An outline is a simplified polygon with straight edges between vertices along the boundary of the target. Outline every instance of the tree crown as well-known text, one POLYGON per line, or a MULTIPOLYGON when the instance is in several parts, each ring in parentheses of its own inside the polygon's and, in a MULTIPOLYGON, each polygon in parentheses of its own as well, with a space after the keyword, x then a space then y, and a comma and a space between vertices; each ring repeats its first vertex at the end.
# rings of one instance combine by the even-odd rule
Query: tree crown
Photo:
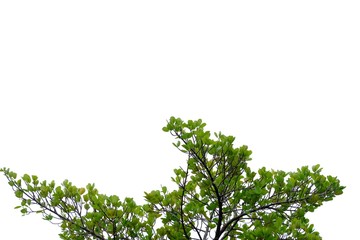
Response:
POLYGON ((175 137, 174 146, 186 155, 186 167, 174 169, 172 180, 176 186, 176 190, 170 191, 164 186, 157 190, 145 193, 146 204, 140 206, 131 198, 121 199, 115 195, 100 194, 93 184, 89 184, 85 187, 77 187, 67 180, 58 185, 54 182, 40 181, 37 176, 25 174, 18 178, 16 173, 7 168, 0 169, 4 174, 17 197, 22 201, 18 207, 23 215, 34 213, 42 214, 43 218, 53 223, 59 224, 61 231, 59 235, 61 239, 172 239, 224 240, 243 239, 322 239, 305 216, 307 212, 312 212, 324 202, 332 200, 336 195, 342 194, 344 188, 336 177, 322 175, 320 165, 314 165, 313 167, 303 166, 292 172, 269 170, 264 167, 255 172, 251 170, 247 163, 251 160, 251 152, 247 146, 234 147, 235 137, 225 135, 220 132, 212 134, 204 129, 206 125, 201 119, 185 121, 171 116, 163 130, 175 137))

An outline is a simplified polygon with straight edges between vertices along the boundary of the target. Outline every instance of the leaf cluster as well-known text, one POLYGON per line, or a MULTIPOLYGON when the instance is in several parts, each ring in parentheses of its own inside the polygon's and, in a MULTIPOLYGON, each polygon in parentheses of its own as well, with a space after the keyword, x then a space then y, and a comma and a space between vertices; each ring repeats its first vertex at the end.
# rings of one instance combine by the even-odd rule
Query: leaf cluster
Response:
POLYGON ((17 180, 17 174, 6 168, 1 169, 7 178, 9 184, 13 189, 16 197, 21 200, 21 204, 15 208, 20 210, 23 215, 34 213, 42 214, 43 219, 59 225, 62 231, 59 235, 61 239, 74 239, 78 240, 93 239, 152 239, 153 235, 153 227, 155 223, 155 217, 150 213, 145 212, 141 206, 137 205, 132 198, 125 198, 122 202, 117 195, 108 196, 103 194, 100 194, 93 184, 89 184, 84 188, 78 188, 66 179, 60 186, 56 186, 55 182, 39 181, 37 176, 25 174, 17 180))

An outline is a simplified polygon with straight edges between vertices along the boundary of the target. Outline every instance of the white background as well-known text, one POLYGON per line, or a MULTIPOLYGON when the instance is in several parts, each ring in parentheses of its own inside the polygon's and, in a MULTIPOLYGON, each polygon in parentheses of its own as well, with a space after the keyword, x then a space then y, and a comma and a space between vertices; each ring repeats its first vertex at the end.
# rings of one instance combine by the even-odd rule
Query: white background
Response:
MULTIPOLYGON (((324 174, 336 175, 347 187, 344 194, 325 204, 309 217, 324 239, 354 239, 358 236, 359 190, 360 177, 357 165, 360 159, 359 69, 360 63, 360 10, 358 1, 107 1, 0 1, 0 167, 8 167, 20 174, 26 173, 38 175, 42 179, 55 179, 58 183, 67 178, 79 187, 93 181, 102 193, 133 197, 141 204, 143 192, 171 184, 172 169, 184 163, 186 158, 171 145, 172 137, 161 130, 171 115, 187 119, 202 119, 208 123, 208 129, 236 136, 236 144, 246 144, 254 151, 251 166, 255 169, 262 166, 290 171, 304 165, 322 164, 324 174)), ((20 211, 12 209, 19 203, 5 179, 0 177, 0 217, 1 239, 58 239, 59 228, 41 219, 40 215, 21 217, 20 211)))

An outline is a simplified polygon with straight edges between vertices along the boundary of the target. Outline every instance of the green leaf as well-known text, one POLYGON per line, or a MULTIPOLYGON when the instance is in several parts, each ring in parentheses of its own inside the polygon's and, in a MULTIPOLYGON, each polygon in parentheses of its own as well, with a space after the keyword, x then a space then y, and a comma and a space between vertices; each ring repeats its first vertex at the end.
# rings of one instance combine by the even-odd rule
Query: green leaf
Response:
POLYGON ((342 189, 338 189, 334 191, 335 196, 336 195, 339 195, 343 194, 343 190, 342 189))
POLYGON ((89 200, 89 196, 90 195, 87 194, 83 195, 83 200, 86 202, 90 201, 89 200))
POLYGON ((14 179, 16 179, 17 178, 17 174, 13 172, 10 172, 9 176, 14 179))
POLYGON ((38 179, 39 178, 35 175, 32 175, 32 179, 33 181, 37 181, 38 179))
POLYGON ((80 195, 84 194, 85 192, 85 188, 79 188, 78 191, 80 195))
POLYGON ((88 210, 89 210, 90 206, 87 202, 84 206, 85 209, 88 210))
POLYGON ((31 178, 28 174, 24 174, 22 178, 26 183, 30 183, 31 182, 31 178))
POLYGON ((46 220, 51 221, 53 218, 54 217, 50 215, 46 215, 44 218, 44 220, 46 220))
POLYGON ((23 192, 20 190, 16 190, 15 192, 15 196, 18 198, 22 198, 23 196, 23 192))
POLYGON ((320 168, 320 164, 317 164, 313 166, 312 167, 313 172, 319 172, 321 172, 317 170, 320 170, 318 169, 322 170, 320 168))

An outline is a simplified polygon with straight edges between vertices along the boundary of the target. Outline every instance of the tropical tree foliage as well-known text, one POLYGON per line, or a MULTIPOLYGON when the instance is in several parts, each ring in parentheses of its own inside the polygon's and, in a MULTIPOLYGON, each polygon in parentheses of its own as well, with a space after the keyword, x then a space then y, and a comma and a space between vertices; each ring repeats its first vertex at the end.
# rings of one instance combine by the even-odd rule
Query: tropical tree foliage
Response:
POLYGON ((173 191, 164 186, 157 190, 145 193, 146 204, 138 206, 132 198, 121 199, 115 195, 100 194, 93 184, 89 184, 85 187, 77 187, 67 180, 57 186, 54 181, 40 181, 37 176, 25 174, 20 178, 8 168, 1 169, 20 202, 19 208, 22 214, 39 213, 46 220, 60 225, 61 230, 60 239, 150 239, 196 239, 200 240, 260 239, 322 239, 306 216, 306 212, 312 212, 326 201, 330 201, 337 195, 342 194, 344 188, 336 177, 322 175, 320 165, 311 167, 303 166, 292 172, 269 170, 264 167, 255 172, 248 165, 251 153, 247 146, 234 147, 234 137, 225 135, 220 132, 212 134, 204 129, 206 124, 199 120, 185 122, 179 118, 171 117, 163 129, 175 138, 174 146, 186 155, 186 167, 180 167, 174 170, 174 175, 171 179, 176 184, 173 191))

